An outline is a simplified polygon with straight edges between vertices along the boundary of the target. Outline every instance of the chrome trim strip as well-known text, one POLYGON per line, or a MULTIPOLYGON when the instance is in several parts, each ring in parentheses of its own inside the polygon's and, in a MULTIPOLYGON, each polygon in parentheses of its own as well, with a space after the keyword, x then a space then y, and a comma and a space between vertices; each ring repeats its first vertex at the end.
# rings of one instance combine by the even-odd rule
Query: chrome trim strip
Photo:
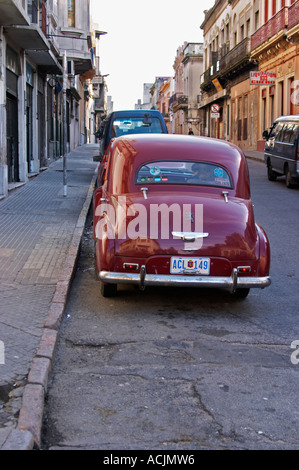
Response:
POLYGON ((144 286, 168 286, 216 288, 225 288, 230 290, 233 292, 238 288, 265 288, 271 284, 271 280, 270 276, 260 277, 238 277, 236 270, 233 270, 232 276, 228 277, 208 276, 173 275, 145 274, 143 269, 141 273, 128 273, 101 271, 99 274, 99 278, 105 283, 128 284, 134 284, 144 286))
POLYGON ((174 238, 179 238, 187 242, 193 242, 197 239, 201 238, 205 238, 209 236, 209 233, 199 232, 181 232, 173 231, 172 234, 174 238))
POLYGON ((265 151, 264 154, 264 160, 267 157, 271 157, 272 159, 274 158, 281 159, 286 161, 291 162, 295 164, 296 163, 296 159, 294 158, 289 158, 284 156, 276 155, 272 153, 269 153, 265 151))

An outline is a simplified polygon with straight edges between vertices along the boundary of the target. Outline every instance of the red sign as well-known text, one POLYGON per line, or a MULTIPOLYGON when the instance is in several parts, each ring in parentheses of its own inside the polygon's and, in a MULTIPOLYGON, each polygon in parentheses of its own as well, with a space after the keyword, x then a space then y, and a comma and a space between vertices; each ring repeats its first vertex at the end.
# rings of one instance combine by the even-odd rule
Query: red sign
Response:
POLYGON ((214 113, 218 113, 220 110, 220 106, 217 104, 212 104, 211 107, 211 112, 214 113))
POLYGON ((276 73, 272 72, 253 71, 255 72, 250 72, 250 85, 274 85, 276 81, 276 73))

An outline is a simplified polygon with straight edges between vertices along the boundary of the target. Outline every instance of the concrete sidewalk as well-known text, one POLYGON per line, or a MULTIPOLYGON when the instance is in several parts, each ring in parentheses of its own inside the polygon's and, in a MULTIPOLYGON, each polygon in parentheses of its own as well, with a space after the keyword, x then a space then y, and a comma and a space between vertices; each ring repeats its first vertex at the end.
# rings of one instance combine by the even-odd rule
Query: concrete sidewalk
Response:
POLYGON ((55 348, 56 341, 78 255, 79 248, 94 188, 97 164, 93 160, 93 156, 98 154, 98 145, 84 145, 67 154, 67 196, 63 196, 63 160, 59 159, 46 170, 21 187, 10 192, 8 197, 0 202, 0 450, 23 450, 39 447, 45 393, 47 389, 47 381, 55 348))

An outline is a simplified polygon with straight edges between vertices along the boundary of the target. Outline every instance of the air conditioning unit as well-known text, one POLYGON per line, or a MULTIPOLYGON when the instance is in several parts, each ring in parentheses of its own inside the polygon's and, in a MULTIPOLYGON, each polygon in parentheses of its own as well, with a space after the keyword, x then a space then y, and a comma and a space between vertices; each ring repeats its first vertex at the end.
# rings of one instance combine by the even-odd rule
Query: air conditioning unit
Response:
POLYGON ((74 61, 72 60, 67 60, 67 74, 70 76, 74 76, 75 74, 75 70, 74 61))

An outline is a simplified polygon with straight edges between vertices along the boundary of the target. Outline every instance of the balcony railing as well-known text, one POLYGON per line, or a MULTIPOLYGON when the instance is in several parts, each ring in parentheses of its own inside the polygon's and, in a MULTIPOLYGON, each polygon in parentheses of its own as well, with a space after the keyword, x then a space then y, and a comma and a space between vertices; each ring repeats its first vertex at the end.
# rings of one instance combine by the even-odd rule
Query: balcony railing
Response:
POLYGON ((184 107, 188 106, 188 96, 183 95, 178 98, 178 103, 179 107, 183 108, 184 107))
POLYGON ((203 56, 204 51, 203 44, 199 43, 189 43, 186 47, 183 52, 185 57, 188 55, 199 55, 203 56))
POLYGON ((178 102, 180 96, 181 98, 182 94, 183 93, 176 93, 172 95, 169 100, 169 106, 173 105, 173 104, 178 102))
POLYGON ((250 47, 250 38, 246 38, 243 40, 232 49, 225 54, 221 51, 217 56, 216 52, 213 57, 213 62, 211 66, 203 73, 202 78, 202 85, 204 86, 211 85, 214 77, 219 75, 223 77, 232 69, 236 68, 237 65, 242 67, 242 64, 247 64, 249 59, 250 47))
POLYGON ((225 55, 221 60, 220 63, 220 68, 221 72, 222 72, 241 62, 245 59, 248 58, 248 55, 250 51, 250 38, 245 38, 225 55))
MULTIPOLYGON (((288 21, 288 7, 284 7, 280 10, 271 18, 260 28, 251 36, 251 50, 253 50, 287 27, 288 21)), ((297 22, 298 17, 293 19, 297 22)))
POLYGON ((288 29, 290 29, 296 26, 297 26, 298 22, 299 14, 299 2, 297 1, 291 5, 288 10, 288 29))

